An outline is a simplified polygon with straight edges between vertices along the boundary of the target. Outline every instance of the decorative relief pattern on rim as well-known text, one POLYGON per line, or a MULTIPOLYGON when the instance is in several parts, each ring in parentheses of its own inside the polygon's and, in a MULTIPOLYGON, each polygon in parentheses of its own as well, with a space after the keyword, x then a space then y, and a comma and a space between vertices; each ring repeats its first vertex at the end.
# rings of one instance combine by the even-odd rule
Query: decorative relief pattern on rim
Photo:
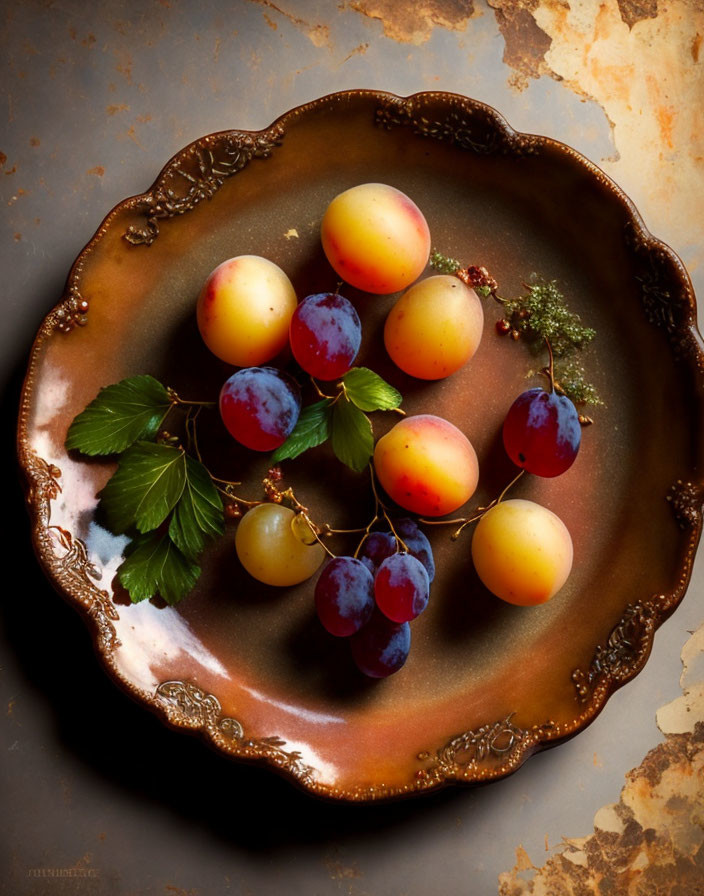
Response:
POLYGON ((223 716, 221 705, 215 696, 206 692, 191 682, 183 681, 168 681, 160 684, 156 690, 157 697, 161 700, 170 721, 180 726, 203 730, 219 745, 236 748, 239 755, 250 758, 265 758, 292 775, 301 783, 307 786, 314 785, 315 769, 303 762, 300 752, 284 750, 285 741, 275 736, 258 739, 246 739, 242 724, 236 719, 223 716))
POLYGON ((77 284, 74 279, 60 304, 55 307, 46 320, 46 325, 58 331, 68 333, 77 326, 85 326, 88 320, 87 315, 89 308, 89 303, 81 294, 77 284))
POLYGON ((120 645, 113 622, 120 618, 108 592, 98 587, 96 581, 101 575, 89 558, 85 543, 63 528, 51 524, 51 501, 56 499, 61 492, 61 471, 54 465, 48 463, 31 450, 25 455, 25 467, 29 476, 28 503, 36 509, 38 523, 35 533, 36 541, 40 554, 59 586, 78 600, 96 626, 99 647, 107 654, 120 645))
POLYGON ((702 509, 704 494, 693 483, 678 480, 670 489, 667 499, 671 504, 676 522, 682 530, 689 532, 684 561, 684 569, 677 587, 670 593, 656 595, 649 600, 629 604, 623 616, 611 632, 604 646, 598 644, 588 671, 576 670, 571 674, 578 701, 584 705, 594 699, 598 705, 604 702, 611 687, 625 683, 639 672, 646 660, 651 649, 656 628, 665 617, 678 603, 684 593, 688 578, 686 570, 691 567, 701 532, 703 520, 702 509))
POLYGON ((641 300, 647 320, 654 325, 665 331, 677 359, 694 359, 699 371, 704 373, 704 357, 693 328, 695 300, 692 292, 683 284, 682 279, 673 268, 675 264, 672 254, 664 245, 645 235, 630 219, 625 227, 625 243, 633 252, 639 272, 636 276, 639 283, 641 300))
POLYGON ((540 139, 514 132, 498 115, 487 107, 474 104, 460 104, 458 99, 458 107, 450 110, 443 119, 432 119, 420 114, 421 105, 414 96, 405 99, 389 97, 380 103, 375 113, 375 124, 388 130, 398 126, 410 127, 415 134, 451 144, 479 154, 489 155, 498 153, 519 156, 537 154, 540 146, 540 139))
POLYGON ((234 133, 212 136, 191 147, 166 168, 152 189, 138 200, 135 208, 146 218, 144 226, 130 225, 123 236, 131 245, 151 245, 159 234, 159 221, 183 214, 193 209, 204 200, 212 198, 226 180, 249 164, 254 158, 268 158, 274 148, 282 142, 284 132, 282 126, 278 125, 264 132, 254 133, 234 133))
POLYGON ((419 754, 418 759, 422 762, 428 761, 429 765, 415 773, 417 781, 424 785, 449 779, 460 779, 468 777, 477 780, 499 776, 518 766, 526 751, 537 746, 543 738, 556 727, 551 721, 527 730, 517 727, 512 720, 515 713, 511 713, 504 719, 455 736, 433 754, 427 751, 419 754))

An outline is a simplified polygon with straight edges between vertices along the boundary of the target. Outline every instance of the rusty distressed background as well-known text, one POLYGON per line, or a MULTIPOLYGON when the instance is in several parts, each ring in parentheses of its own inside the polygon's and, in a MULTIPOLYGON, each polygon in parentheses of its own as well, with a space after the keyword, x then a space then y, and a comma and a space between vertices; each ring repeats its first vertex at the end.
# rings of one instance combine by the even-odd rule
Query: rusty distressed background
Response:
POLYGON ((573 146, 608 172, 635 201, 648 227, 682 256, 700 297, 704 295, 704 4, 699 0, 435 0, 113 0, 6 0, 0 5, 2 60, 0 177, 3 325, 0 329, 6 486, 0 681, 2 730, 0 892, 30 896, 73 893, 100 896, 302 893, 395 896, 502 894, 695 894, 704 892, 702 592, 704 581, 701 551, 686 602, 661 630, 645 672, 612 699, 599 719, 574 741, 532 759, 516 776, 483 789, 450 791, 408 804, 350 808, 317 804, 268 773, 233 765, 187 736, 174 734, 117 691, 97 665, 82 621, 47 587, 32 556, 14 459, 13 434, 19 388, 31 339, 43 315, 58 300, 71 262, 116 201, 147 188, 164 162, 191 139, 229 127, 259 129, 292 106, 335 90, 365 86, 404 94, 431 89, 454 91, 493 104, 516 129, 549 135, 573 146))

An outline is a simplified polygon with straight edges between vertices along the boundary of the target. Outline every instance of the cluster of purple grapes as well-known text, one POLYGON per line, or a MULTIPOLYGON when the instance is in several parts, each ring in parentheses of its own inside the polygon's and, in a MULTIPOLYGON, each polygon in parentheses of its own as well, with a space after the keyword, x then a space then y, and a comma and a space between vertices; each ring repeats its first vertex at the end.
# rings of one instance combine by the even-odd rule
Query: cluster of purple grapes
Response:
MULTIPOLYGON (((295 380, 283 371, 269 367, 249 367, 238 370, 223 385, 220 395, 220 413, 226 428, 236 440, 254 451, 273 451, 283 443, 295 428, 301 409, 301 392, 295 380)), ((297 306, 290 323, 289 342, 293 356, 304 371, 315 378, 325 381, 337 380, 348 371, 356 358, 361 342, 361 323, 354 306, 337 292, 309 295, 297 306)))
POLYGON ((357 557, 341 556, 331 560, 320 575, 315 590, 315 604, 318 617, 324 628, 332 635, 350 640, 352 658, 360 671, 372 678, 385 678, 401 668, 409 655, 411 638, 410 624, 428 605, 430 584, 435 576, 435 565, 431 546, 426 536, 412 519, 401 519, 392 523, 396 535, 390 532, 372 532, 364 541, 357 557))
POLYGON ((581 425, 576 407, 571 400, 553 389, 549 392, 541 388, 533 388, 522 393, 514 402, 508 412, 503 425, 503 442, 508 455, 515 464, 530 473, 544 477, 554 477, 566 471, 575 460, 581 443, 581 425))

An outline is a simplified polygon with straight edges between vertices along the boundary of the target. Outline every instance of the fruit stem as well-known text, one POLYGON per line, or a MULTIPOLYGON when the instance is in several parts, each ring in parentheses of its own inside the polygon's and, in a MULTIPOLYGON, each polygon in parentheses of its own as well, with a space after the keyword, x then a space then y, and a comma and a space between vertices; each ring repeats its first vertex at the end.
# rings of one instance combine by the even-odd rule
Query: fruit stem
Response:
POLYGON ((464 529, 471 524, 478 521, 486 512, 501 502, 506 494, 524 474, 526 471, 522 468, 517 475, 508 483, 497 498, 493 499, 488 505, 478 507, 476 513, 470 517, 466 518, 457 518, 449 520, 432 520, 421 518, 417 522, 427 525, 454 525, 461 524, 451 536, 451 540, 454 541, 459 537, 464 529))
POLYGON ((311 382, 317 394, 321 399, 325 399, 333 401, 340 395, 334 396, 328 395, 321 390, 316 381, 313 377, 310 377, 311 382))
POLYGON ((370 462, 369 466, 371 487, 375 503, 375 508, 373 517, 363 531, 364 533, 353 555, 356 560, 365 542, 371 533, 373 526, 383 518, 388 525, 390 530, 396 541, 397 550, 402 552, 409 553, 408 546, 398 534, 387 511, 386 507, 380 498, 376 484, 374 468, 370 462))
POLYGON ((182 399, 171 387, 167 388, 167 393, 171 402, 172 406, 189 407, 203 407, 214 408, 217 406, 217 402, 213 401, 199 401, 182 399))
POLYGON ((544 337, 549 357, 549 364, 547 369, 547 373, 550 384, 550 392, 555 393, 554 359, 553 350, 550 342, 547 336, 544 337))

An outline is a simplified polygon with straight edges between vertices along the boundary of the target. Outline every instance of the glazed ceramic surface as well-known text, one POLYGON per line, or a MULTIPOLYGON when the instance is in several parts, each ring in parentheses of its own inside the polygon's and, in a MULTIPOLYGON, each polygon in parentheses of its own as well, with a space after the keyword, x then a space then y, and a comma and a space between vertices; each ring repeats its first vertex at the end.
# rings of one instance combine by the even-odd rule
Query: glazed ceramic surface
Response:
MULTIPOLYGON (((22 396, 18 441, 38 559, 60 593, 87 616, 103 664, 123 687, 178 728, 199 729, 225 754, 269 764, 315 794, 352 801, 425 792, 450 782, 491 780, 515 770, 531 753, 575 734, 595 718, 613 690, 632 678, 646 662, 656 629, 684 597, 701 528, 704 362, 690 280, 676 255, 648 233, 631 203, 601 171, 563 144, 514 132, 495 111, 461 96, 431 93, 402 98, 369 90, 336 94, 293 110, 262 132, 227 131, 200 139, 170 160, 148 193, 125 200, 110 213, 71 270, 63 298, 40 326, 22 396), (194 315, 197 293, 210 270, 229 257, 250 253, 268 257, 288 272, 299 296, 336 288, 337 280, 320 249, 319 223, 329 201, 348 186, 371 181, 392 184, 410 195, 426 214, 435 247, 467 264, 486 265, 505 295, 519 295, 531 274, 558 281, 570 304, 598 334, 582 360, 606 404, 594 411, 575 465, 554 481, 525 476, 511 494, 544 503, 564 520, 573 537, 576 563, 567 584, 553 601, 536 608, 509 607, 484 590, 470 565, 470 531, 454 543, 445 527, 427 529, 439 567, 427 611, 413 623, 411 657, 401 672, 383 681, 365 680, 352 666, 345 644, 325 634, 314 617, 312 583, 276 590, 252 581, 239 565, 233 547, 235 521, 206 555, 195 591, 174 608, 155 600, 132 606, 115 579, 126 541, 101 527, 96 496, 116 466, 65 452, 67 426, 103 386, 137 373, 151 373, 186 398, 212 400, 231 370, 208 353, 199 336, 194 315)), ((515 473, 501 446, 500 427, 513 398, 539 380, 525 378, 536 363, 523 346, 494 332, 501 310, 488 299, 484 337, 476 355, 461 371, 441 382, 417 382, 394 368, 383 350, 382 326, 394 299, 345 290, 363 320, 364 338, 358 363, 371 367, 401 389, 407 414, 430 412, 446 417, 468 434, 478 452, 481 482, 468 510, 493 500, 515 473)), ((285 479, 316 520, 342 529, 366 524, 373 508, 367 479, 343 468, 325 446, 283 465, 285 479)), ((244 497, 259 498, 268 463, 238 448, 213 414, 203 422, 201 450, 217 476, 241 480, 244 497)), ((396 420, 376 413, 373 426, 378 437, 396 420)), ((356 545, 338 536, 332 550, 347 552, 356 545)))

